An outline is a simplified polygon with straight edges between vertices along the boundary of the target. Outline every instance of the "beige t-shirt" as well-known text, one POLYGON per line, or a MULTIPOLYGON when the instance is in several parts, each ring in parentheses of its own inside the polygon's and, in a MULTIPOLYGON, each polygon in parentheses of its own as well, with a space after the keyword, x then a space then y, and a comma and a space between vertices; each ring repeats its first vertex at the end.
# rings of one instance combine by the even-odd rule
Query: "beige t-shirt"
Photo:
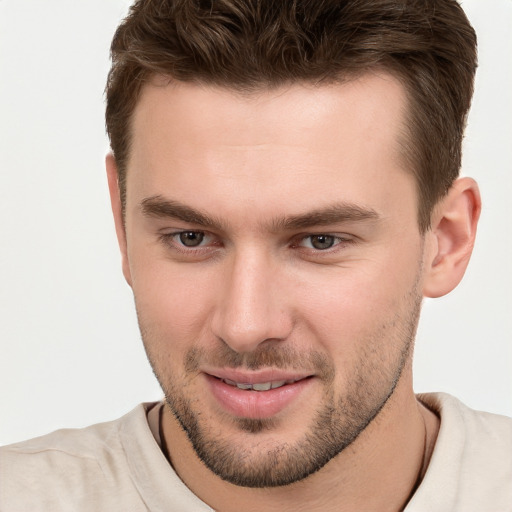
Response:
MULTIPOLYGON (((157 414, 161 404, 140 404, 131 412, 117 420, 77 430, 73 429, 61 430, 42 437, 0 448, 0 512, 68 512, 101 511, 116 512, 163 511, 196 512, 213 510, 188 489, 169 465, 158 444, 157 414)), ((406 512, 512 512, 512 419, 469 409, 456 399, 446 394, 428 394, 418 397, 440 415, 441 423, 438 438, 427 472, 420 486, 406 508, 406 512)))

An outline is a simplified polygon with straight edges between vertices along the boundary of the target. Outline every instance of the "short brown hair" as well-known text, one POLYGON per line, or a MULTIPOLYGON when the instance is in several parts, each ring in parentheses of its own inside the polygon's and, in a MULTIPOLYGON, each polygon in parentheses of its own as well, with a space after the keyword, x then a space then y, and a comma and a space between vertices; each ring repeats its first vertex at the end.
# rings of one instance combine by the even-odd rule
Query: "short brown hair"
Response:
POLYGON ((211 84, 246 92, 295 82, 330 83, 374 69, 384 69, 398 77, 407 90, 409 102, 406 136, 402 142, 405 161, 416 178, 419 198, 419 226, 423 232, 429 228, 432 208, 446 193, 459 173, 463 132, 471 101, 476 63, 476 35, 456 0, 137 0, 115 33, 111 48, 112 65, 106 88, 106 127, 118 168, 122 205, 126 196, 126 169, 130 146, 131 118, 143 86, 154 75, 164 75, 179 81, 211 84))

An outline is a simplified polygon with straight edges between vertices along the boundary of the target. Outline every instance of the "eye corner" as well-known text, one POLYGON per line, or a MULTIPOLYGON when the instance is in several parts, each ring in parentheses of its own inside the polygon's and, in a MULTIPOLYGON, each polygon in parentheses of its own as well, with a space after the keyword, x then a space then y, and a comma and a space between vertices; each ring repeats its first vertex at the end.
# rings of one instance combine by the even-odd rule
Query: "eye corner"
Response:
POLYGON ((205 259, 209 259, 222 246, 222 242, 214 235, 202 229, 185 229, 184 228, 171 230, 167 229, 158 231, 157 239, 165 252, 170 258, 179 261, 201 261, 205 259))
POLYGON ((318 232, 316 233, 311 233, 300 235, 293 244, 293 247, 300 248, 320 253, 342 248, 338 246, 346 246, 355 242, 355 236, 343 233, 318 232))

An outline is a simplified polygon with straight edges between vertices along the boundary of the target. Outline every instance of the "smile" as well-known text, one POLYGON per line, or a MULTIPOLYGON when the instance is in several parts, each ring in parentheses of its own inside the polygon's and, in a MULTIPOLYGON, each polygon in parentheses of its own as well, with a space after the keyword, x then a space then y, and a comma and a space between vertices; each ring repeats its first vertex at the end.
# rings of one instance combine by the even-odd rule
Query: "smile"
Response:
POLYGON ((243 390, 266 391, 279 388, 287 384, 293 384, 297 380, 282 380, 269 382, 255 383, 240 383, 227 379, 222 379, 225 383, 231 386, 237 387, 239 389, 243 390))
POLYGON ((217 407, 230 415, 241 418, 263 419, 272 417, 291 407, 295 403, 301 403, 309 391, 314 388, 315 377, 310 374, 300 375, 295 372, 285 372, 273 370, 265 372, 254 373, 232 370, 223 370, 203 373, 209 393, 217 407))

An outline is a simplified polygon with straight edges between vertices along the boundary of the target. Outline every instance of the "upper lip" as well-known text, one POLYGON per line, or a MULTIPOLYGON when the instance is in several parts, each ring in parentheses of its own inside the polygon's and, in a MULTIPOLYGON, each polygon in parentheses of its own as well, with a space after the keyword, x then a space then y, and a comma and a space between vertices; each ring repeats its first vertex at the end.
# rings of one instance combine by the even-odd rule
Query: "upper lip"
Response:
POLYGON ((270 382, 287 381, 297 381, 312 376, 312 374, 304 371, 283 370, 275 368, 271 368, 255 371, 250 371, 242 369, 221 368, 219 369, 204 369, 203 372, 208 375, 224 380, 229 380, 237 383, 252 384, 258 384, 270 382))

